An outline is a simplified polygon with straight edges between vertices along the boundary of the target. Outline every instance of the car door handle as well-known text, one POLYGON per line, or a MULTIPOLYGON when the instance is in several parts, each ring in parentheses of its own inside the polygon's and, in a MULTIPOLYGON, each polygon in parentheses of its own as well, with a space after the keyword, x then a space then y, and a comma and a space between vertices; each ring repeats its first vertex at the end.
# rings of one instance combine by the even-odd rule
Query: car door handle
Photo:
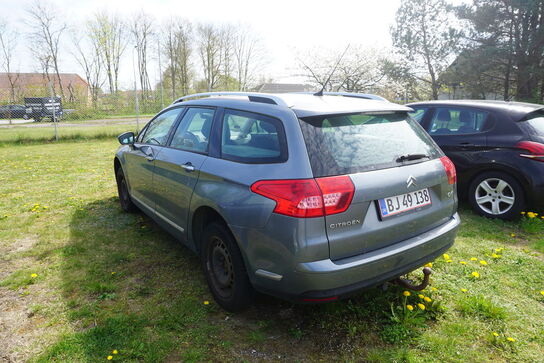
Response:
POLYGON ((474 146, 474 144, 469 142, 462 142, 460 143, 459 144, 459 145, 464 146, 474 146))
POLYGON ((142 149, 143 154, 144 154, 146 159, 151 162, 155 160, 155 158, 152 150, 145 148, 147 149, 142 149))
POLYGON ((191 164, 193 163, 188 162, 186 163, 181 165, 181 169, 182 167, 185 171, 189 172, 191 172, 195 171, 195 167, 191 164))

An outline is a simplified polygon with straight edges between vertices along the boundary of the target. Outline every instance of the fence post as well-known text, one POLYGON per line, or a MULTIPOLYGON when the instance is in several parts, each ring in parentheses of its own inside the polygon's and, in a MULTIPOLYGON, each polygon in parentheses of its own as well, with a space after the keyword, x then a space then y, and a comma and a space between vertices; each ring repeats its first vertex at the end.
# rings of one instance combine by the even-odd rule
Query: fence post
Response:
MULTIPOLYGON (((57 119, 56 116, 56 108, 54 104, 53 104, 52 108, 53 120, 54 127, 55 141, 58 141, 57 119)), ((54 103, 55 97, 53 90, 51 80, 49 83, 50 96, 54 103)))

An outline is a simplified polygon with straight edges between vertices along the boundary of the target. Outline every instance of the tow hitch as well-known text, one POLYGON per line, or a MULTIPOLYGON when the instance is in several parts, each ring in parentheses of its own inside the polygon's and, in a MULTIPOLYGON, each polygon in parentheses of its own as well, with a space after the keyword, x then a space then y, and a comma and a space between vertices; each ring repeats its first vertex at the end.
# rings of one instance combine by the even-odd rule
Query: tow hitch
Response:
POLYGON ((429 280, 430 276, 432 273, 432 269, 428 267, 424 267, 423 270, 424 278, 423 276, 423 281, 418 285, 414 285, 411 280, 405 279, 400 277, 392 281, 392 283, 402 286, 408 289, 416 291, 420 291, 426 288, 429 284, 429 280))

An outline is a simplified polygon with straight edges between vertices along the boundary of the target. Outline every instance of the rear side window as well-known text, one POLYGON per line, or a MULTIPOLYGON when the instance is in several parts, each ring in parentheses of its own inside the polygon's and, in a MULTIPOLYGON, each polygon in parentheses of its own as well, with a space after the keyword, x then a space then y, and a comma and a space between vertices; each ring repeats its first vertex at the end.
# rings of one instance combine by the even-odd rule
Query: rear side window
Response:
POLYGON ((221 154, 222 158, 229 160, 245 163, 275 163, 287 161, 287 147, 282 122, 274 118, 258 114, 226 109, 224 113, 222 127, 221 154))
POLYGON ((544 110, 539 110, 528 115, 518 124, 525 129, 527 133, 542 136, 544 136, 544 110))
POLYGON ((423 154, 433 159, 441 155, 433 141, 417 123, 405 113, 388 113, 386 114, 347 114, 331 116, 315 116, 301 119, 300 123, 303 133, 313 173, 315 177, 345 174, 388 168, 401 165, 397 160, 401 155, 418 154, 423 154))
POLYGON ((487 112, 475 110, 448 108, 437 108, 429 127, 429 133, 432 135, 467 134, 472 134, 481 132, 487 129, 486 127, 489 118, 487 112))

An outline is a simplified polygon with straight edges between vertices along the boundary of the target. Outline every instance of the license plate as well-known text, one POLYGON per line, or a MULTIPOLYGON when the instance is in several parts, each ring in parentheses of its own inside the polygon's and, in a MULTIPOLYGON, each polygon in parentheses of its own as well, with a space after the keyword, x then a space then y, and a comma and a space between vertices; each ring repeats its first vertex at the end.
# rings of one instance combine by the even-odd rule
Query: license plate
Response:
POLYGON ((427 188, 391 197, 380 199, 378 201, 381 217, 385 218, 425 206, 431 205, 432 203, 430 194, 427 188))

